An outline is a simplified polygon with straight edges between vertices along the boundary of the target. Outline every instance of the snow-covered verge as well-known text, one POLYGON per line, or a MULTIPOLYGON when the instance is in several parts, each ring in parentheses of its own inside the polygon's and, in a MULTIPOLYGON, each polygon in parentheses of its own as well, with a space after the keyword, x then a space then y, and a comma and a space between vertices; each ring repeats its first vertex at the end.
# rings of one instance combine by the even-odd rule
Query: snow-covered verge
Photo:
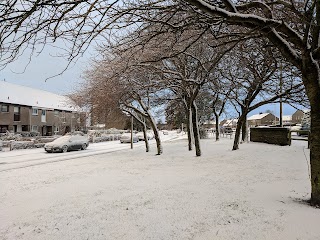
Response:
POLYGON ((306 148, 306 142, 293 142, 292 146, 277 146, 259 143, 248 143, 240 145, 240 150, 231 151, 232 140, 224 138, 219 142, 209 139, 201 140, 203 157, 195 157, 195 152, 187 152, 187 140, 180 140, 164 143, 164 154, 157 157, 153 151, 146 153, 142 147, 115 152, 1 172, 0 177, 0 239, 158 239, 236 239, 251 240, 262 239, 298 239, 309 240, 320 239, 320 209, 312 208, 304 201, 310 197, 308 157, 309 152, 306 148))

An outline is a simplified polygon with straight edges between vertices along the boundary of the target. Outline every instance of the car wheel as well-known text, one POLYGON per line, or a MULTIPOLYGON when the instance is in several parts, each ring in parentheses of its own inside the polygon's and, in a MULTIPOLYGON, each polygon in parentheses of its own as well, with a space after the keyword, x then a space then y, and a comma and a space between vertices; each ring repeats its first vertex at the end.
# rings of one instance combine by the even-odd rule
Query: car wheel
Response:
POLYGON ((52 151, 47 150, 46 152, 48 153, 52 153, 52 151))
POLYGON ((81 150, 85 150, 87 148, 87 144, 84 143, 81 148, 81 150))
POLYGON ((64 145, 62 148, 62 152, 65 153, 68 151, 68 146, 64 145))

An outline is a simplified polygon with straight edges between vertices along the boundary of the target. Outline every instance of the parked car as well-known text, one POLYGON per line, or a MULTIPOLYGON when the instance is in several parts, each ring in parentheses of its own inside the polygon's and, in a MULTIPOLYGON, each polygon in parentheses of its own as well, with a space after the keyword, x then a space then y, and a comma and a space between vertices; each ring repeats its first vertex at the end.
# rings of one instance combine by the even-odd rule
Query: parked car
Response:
MULTIPOLYGON (((143 132, 139 132, 135 135, 137 135, 139 139, 139 141, 144 141, 145 140, 144 137, 144 133, 143 132)), ((147 132, 147 139, 150 140, 154 138, 154 134, 151 132, 147 132)))
POLYGON ((162 133, 163 131, 163 135, 168 135, 169 134, 167 130, 163 130, 162 133))
MULTIPOLYGON (((131 133, 123 133, 120 138, 120 142, 123 143, 130 143, 131 141, 131 133)), ((139 137, 135 134, 133 134, 133 143, 139 142, 139 137)))
POLYGON ((308 135, 310 131, 310 126, 306 124, 304 125, 302 125, 299 131, 298 133, 297 131, 297 135, 300 136, 304 136, 308 135))
POLYGON ((73 150, 84 150, 89 146, 89 142, 88 138, 84 135, 72 133, 70 133, 58 138, 51 142, 45 144, 44 148, 48 153, 57 152, 65 152, 73 150))

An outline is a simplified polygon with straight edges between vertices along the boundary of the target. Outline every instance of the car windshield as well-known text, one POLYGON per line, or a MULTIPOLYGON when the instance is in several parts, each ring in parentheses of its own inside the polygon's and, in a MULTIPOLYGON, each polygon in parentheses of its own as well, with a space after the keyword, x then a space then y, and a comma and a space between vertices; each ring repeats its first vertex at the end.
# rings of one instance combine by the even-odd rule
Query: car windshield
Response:
POLYGON ((69 135, 65 136, 63 136, 54 140, 53 142, 55 143, 59 143, 67 141, 70 141, 68 140, 72 137, 69 135))

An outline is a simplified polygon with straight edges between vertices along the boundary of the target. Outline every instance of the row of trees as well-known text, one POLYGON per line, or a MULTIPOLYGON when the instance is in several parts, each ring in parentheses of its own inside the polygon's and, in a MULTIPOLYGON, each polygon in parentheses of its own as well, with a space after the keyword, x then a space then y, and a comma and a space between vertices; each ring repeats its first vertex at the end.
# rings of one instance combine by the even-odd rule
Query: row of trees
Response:
MULTIPOLYGON (((223 106, 223 98, 216 98, 217 94, 227 95, 235 99, 241 122, 253 108, 268 101, 273 101, 280 97, 301 93, 300 89, 303 83, 311 108, 311 168, 312 204, 320 204, 320 63, 320 4, 319 0, 293 1, 286 0, 244 1, 219 0, 215 1, 191 0, 184 1, 174 0, 118 1, 94 0, 65 1, 59 0, 35 1, 34 0, 14 1, 8 0, 0 4, 0 28, 1 62, 5 65, 19 56, 24 49, 34 50, 38 44, 45 45, 50 42, 63 41, 66 45, 68 60, 72 61, 83 53, 94 40, 104 41, 102 60, 108 66, 110 60, 118 62, 117 66, 124 65, 111 76, 117 79, 119 88, 124 89, 120 103, 131 111, 137 106, 139 110, 147 108, 139 114, 147 116, 152 115, 149 107, 156 103, 151 99, 181 99, 191 123, 196 146, 196 155, 202 154, 197 142, 197 112, 196 99, 205 88, 212 95, 214 111, 219 114, 217 107, 223 106), (219 93, 210 90, 222 84, 219 93), (280 78, 284 79, 282 83, 274 84, 280 78), (297 75, 302 77, 302 84, 298 80, 297 75), (282 71, 289 75, 280 77, 282 71), (145 88, 135 89, 142 84, 145 88), (239 62, 242 57, 248 59, 239 62), (229 86, 225 91, 223 86, 229 86)), ((236 131, 238 136, 241 128, 240 123, 236 131)), ((237 137, 233 149, 237 148, 237 137)))
MULTIPOLYGON (((220 41, 213 38, 211 34, 205 34, 184 51, 173 56, 163 57, 163 53, 168 45, 172 45, 175 39, 159 36, 148 42, 137 44, 140 40, 137 36, 142 36, 144 32, 133 32, 120 39, 119 43, 135 38, 134 44, 129 47, 128 42, 124 49, 122 44, 115 44, 110 48, 104 47, 100 49, 103 58, 95 62, 94 67, 86 73, 87 85, 81 90, 86 99, 94 100, 90 105, 102 108, 119 107, 125 112, 131 115, 144 126, 145 132, 147 122, 152 127, 157 141, 159 155, 162 151, 161 144, 154 114, 160 105, 173 106, 180 106, 179 111, 175 107, 174 112, 186 117, 188 137, 188 146, 190 151, 194 142, 197 157, 201 155, 199 128, 199 108, 202 116, 210 117, 214 114, 217 123, 227 104, 231 105, 238 111, 239 119, 233 147, 234 150, 238 149, 242 129, 242 140, 245 140, 247 130, 245 125, 248 113, 262 105, 278 101, 280 97, 286 97, 285 102, 293 104, 302 103, 305 96, 299 74, 291 64, 284 65, 277 51, 266 43, 262 49, 260 41, 251 39, 244 41, 218 46, 220 41), (279 86, 280 77, 287 80, 279 86), (158 53, 162 53, 160 60, 158 53)), ((216 124, 216 139, 219 140, 219 124, 216 124)), ((184 32, 185 35, 190 34, 189 39, 194 32, 184 32)), ((182 42, 179 47, 183 47, 182 42)), ((147 152, 149 148, 147 143, 147 152)))

